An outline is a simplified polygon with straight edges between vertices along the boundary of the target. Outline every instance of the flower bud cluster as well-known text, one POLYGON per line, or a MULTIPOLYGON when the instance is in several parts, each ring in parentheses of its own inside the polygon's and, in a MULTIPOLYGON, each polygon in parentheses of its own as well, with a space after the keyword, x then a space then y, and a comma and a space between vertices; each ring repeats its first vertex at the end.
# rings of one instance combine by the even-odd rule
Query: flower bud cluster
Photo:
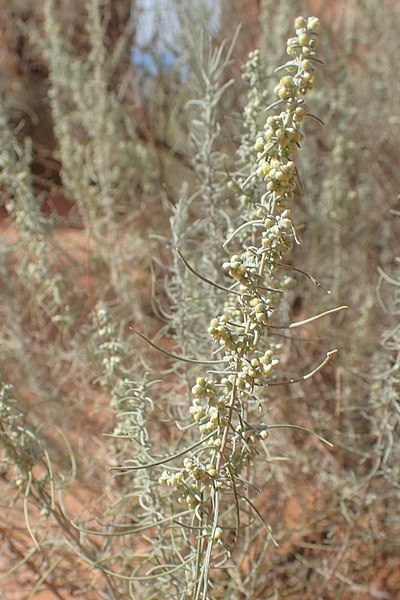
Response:
POLYGON ((317 41, 315 35, 319 27, 319 19, 315 17, 311 17, 307 19, 303 17, 298 17, 295 21, 296 36, 287 40, 287 53, 291 56, 307 56, 314 57, 316 56, 315 49, 317 46, 317 41))
POLYGON ((257 428, 249 428, 243 429, 243 427, 240 423, 235 429, 233 441, 233 451, 231 457, 232 462, 238 470, 250 462, 258 454, 257 445, 260 441, 268 439, 269 435, 267 430, 265 427, 257 428))
POLYGON ((231 277, 232 277, 241 284, 245 286, 252 286, 257 276, 257 270, 256 265, 250 265, 244 264, 246 260, 246 256, 244 253, 242 256, 236 255, 232 256, 229 261, 223 263, 223 269, 228 272, 231 277))
POLYGON ((199 491, 196 482, 190 483, 188 478, 184 471, 180 471, 172 474, 167 470, 164 470, 159 480, 159 484, 164 484, 175 489, 178 493, 178 502, 182 503, 186 502, 189 509, 193 510, 201 503, 201 497, 198 492, 199 491))
POLYGON ((288 209, 276 217, 269 216, 265 219, 264 224, 266 229, 262 234, 262 246, 267 249, 270 260, 280 255, 278 254, 286 254, 292 250, 294 238, 294 226, 290 216, 290 210, 288 209))
MULTIPOLYGON (((296 185, 296 174, 294 162, 287 160, 281 160, 277 157, 268 160, 263 155, 263 150, 259 155, 259 167, 257 171, 258 175, 267 181, 267 190, 270 192, 274 191, 278 193, 282 190, 286 193, 295 189, 296 185)), ((263 143, 260 141, 264 138, 259 138, 259 146, 263 143)), ((283 140, 275 140, 280 143, 283 140)), ((285 133, 283 129, 277 131, 282 131, 285 133)))
MULTIPOLYGON (((303 139, 303 135, 300 129, 300 125, 308 111, 308 107, 304 99, 306 92, 313 87, 316 81, 315 68, 313 60, 316 54, 314 49, 317 44, 316 32, 318 28, 318 19, 313 17, 306 19, 299 17, 296 21, 296 37, 288 39, 287 53, 293 58, 284 67, 287 73, 281 78, 274 91, 280 101, 285 102, 285 110, 279 114, 268 118, 262 136, 256 139, 255 147, 259 154, 260 167, 258 172, 263 177, 268 177, 268 185, 275 181, 275 167, 271 162, 279 156, 290 162, 290 157, 296 150, 298 145, 303 139), (269 175, 270 171, 274 172, 273 176, 269 175)), ((281 173, 278 178, 283 178, 281 173)), ((275 187, 272 191, 278 191, 275 187)))
POLYGON ((184 469, 174 473, 164 470, 159 480, 161 484, 165 483, 170 487, 174 488, 178 493, 178 501, 181 503, 186 502, 189 509, 195 509, 201 502, 201 496, 204 490, 213 486, 219 487, 220 483, 218 480, 218 473, 213 463, 201 463, 198 459, 186 457, 183 462, 184 469))
POLYGON ((265 88, 265 75, 262 70, 260 51, 257 49, 249 53, 248 60, 244 68, 243 79, 248 84, 249 88, 246 106, 244 107, 243 122, 244 132, 238 152, 240 158, 245 164, 254 159, 254 140, 259 134, 261 127, 259 126, 260 116, 267 105, 268 92, 265 88))
POLYGON ((212 319, 209 326, 208 331, 211 336, 215 341, 219 343, 221 347, 225 348, 227 351, 234 352, 236 349, 239 337, 233 330, 229 324, 229 320, 227 315, 223 315, 212 319))
POLYGON ((250 310, 247 314, 250 321, 257 324, 268 325, 269 321, 269 315, 268 311, 270 306, 270 299, 261 299, 261 297, 254 297, 249 301, 250 310))
POLYGON ((198 377, 195 384, 192 389, 193 401, 190 410, 194 420, 199 424, 199 429, 201 433, 206 434, 219 431, 221 427, 225 425, 225 419, 227 412, 225 405, 225 399, 217 396, 216 382, 213 380, 206 380, 202 377, 198 377))
POLYGON ((273 350, 269 348, 266 352, 258 357, 252 358, 249 364, 243 366, 242 371, 240 375, 243 373, 246 377, 246 383, 253 385, 254 380, 263 378, 270 375, 274 369, 278 367, 280 363, 279 359, 273 357, 273 350))

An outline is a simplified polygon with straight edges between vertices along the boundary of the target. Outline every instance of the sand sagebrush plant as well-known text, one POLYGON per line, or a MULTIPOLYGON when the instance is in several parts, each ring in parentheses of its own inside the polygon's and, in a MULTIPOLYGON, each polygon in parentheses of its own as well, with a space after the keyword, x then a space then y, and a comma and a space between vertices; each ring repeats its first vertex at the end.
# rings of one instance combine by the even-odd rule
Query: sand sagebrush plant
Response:
MULTIPOLYGON (((8 385, 0 384, 1 524, 1 596, 7 599, 37 597, 46 587, 54 597, 177 599, 297 599, 395 598, 399 590, 399 471, 398 272, 395 267, 398 241, 388 217, 399 189, 398 75, 399 3, 358 0, 318 3, 324 27, 320 51, 326 66, 318 71, 318 84, 302 98, 327 122, 323 128, 308 111, 304 118, 306 136, 295 162, 304 185, 287 194, 265 188, 286 175, 279 165, 295 161, 277 139, 292 126, 274 127, 289 100, 273 95, 274 71, 300 0, 227 1, 218 39, 229 37, 238 13, 232 7, 259 6, 262 51, 251 53, 246 69, 247 101, 242 83, 228 88, 201 134, 221 123, 213 148, 222 154, 222 168, 211 174, 231 183, 213 198, 228 217, 212 241, 216 258, 207 254, 207 215, 199 193, 207 159, 211 170, 218 165, 205 154, 195 166, 187 134, 203 111, 199 102, 186 112, 192 69, 182 78, 181 62, 165 77, 150 78, 124 60, 119 64, 114 42, 121 20, 114 19, 121 6, 125 25, 128 11, 126 0, 86 2, 6 2, 0 14, 2 37, 0 82, 7 119, 1 122, 2 209, 0 369, 8 385), (161 215, 160 195, 174 205, 177 226, 169 243, 201 274, 220 287, 198 280, 176 253, 173 296, 165 301, 163 275, 158 280, 165 327, 148 310, 137 319, 134 286, 147 297, 149 276, 143 264, 153 252, 142 240, 139 257, 133 236, 144 231, 169 237, 170 208, 161 215), (125 336, 129 324, 159 337, 164 331, 163 348, 188 360, 225 361, 203 364, 166 359, 125 336), (341 297, 352 306, 351 318, 297 329, 289 326, 327 309, 341 297), (340 346, 340 358, 315 376, 295 378, 320 360, 320 351, 340 346), (61 329, 55 318, 69 301, 61 286, 50 287, 60 275, 71 293, 71 327, 61 329), (298 268, 319 278, 333 291, 330 297, 300 283, 298 268), (47 212, 66 199, 76 201, 69 215, 48 218, 41 212, 42 198, 47 212), (391 316, 375 308, 376 264, 384 268, 381 297, 391 316), (41 25, 43 5, 53 11, 40 38, 33 51, 26 38, 41 25), (4 13, 14 22, 22 16, 26 37, 5 32, 4 13), (19 73, 9 71, 2 51, 9 37, 19 73), (296 426, 313 429, 336 444, 332 452, 296 426), (71 486, 64 487, 69 464, 63 434, 75 458, 71 486), (168 321, 170 307, 177 304, 191 319, 168 321), (51 103, 57 150, 47 115, 51 103), (224 343, 215 343, 206 328, 213 317, 212 333, 224 343), (295 228, 282 229, 286 211, 295 228), (272 212, 272 196, 284 198, 272 212), (164 470, 172 486, 158 482, 164 470), (265 253, 263 280, 257 277, 265 253), (43 449, 51 456, 52 476, 43 449), (219 456, 228 422, 225 450, 219 456), (384 328, 383 348, 376 347, 384 328), (230 415, 231 392, 237 393, 230 415), (144 162, 135 152, 144 148, 144 162), (27 130, 33 147, 23 139, 27 130), (270 533, 281 546, 276 551, 270 533)), ((233 66, 223 73, 221 83, 230 79, 258 31, 243 24, 233 66)), ((185 17, 181 61, 192 60, 193 46, 186 40, 193 24, 185 17)), ((298 79, 298 68, 291 74, 284 65, 279 75, 298 79)), ((200 86, 195 91, 195 100, 207 100, 200 86)), ((300 61, 300 44, 288 63, 300 61)), ((175 1, 186 12, 187 2, 175 1)))
POLYGON ((19 410, 18 403, 14 395, 13 386, 5 382, 0 375, 0 445, 2 450, 1 467, 2 473, 5 474, 9 468, 14 470, 13 478, 17 487, 23 486, 32 475, 32 468, 38 462, 40 454, 36 441, 35 436, 26 425, 23 412, 19 410))
MULTIPOLYGON (((51 231, 54 223, 42 213, 41 206, 43 199, 34 192, 31 169, 32 151, 30 139, 26 139, 24 144, 20 143, 13 133, 4 108, 2 99, 0 103, 0 185, 6 194, 6 206, 9 216, 16 227, 21 248, 21 257, 18 267, 18 275, 24 286, 35 298, 34 306, 51 322, 61 328, 68 327, 71 323, 71 317, 67 290, 68 286, 61 273, 51 266, 50 257, 55 252, 51 240, 51 231)), ((28 302, 27 307, 32 309, 32 303, 28 302)))
POLYGON ((115 72, 117 62, 132 37, 131 27, 121 36, 112 51, 108 46, 102 3, 98 0, 88 0, 84 2, 85 16, 81 42, 86 51, 78 51, 63 32, 59 14, 60 6, 52 0, 46 0, 43 5, 44 40, 34 40, 41 50, 49 70, 49 85, 48 96, 53 120, 54 134, 58 144, 58 155, 61 165, 60 173, 63 185, 68 195, 77 205, 81 219, 93 243, 93 262, 103 268, 114 294, 136 308, 140 303, 129 277, 132 266, 129 262, 131 248, 135 246, 139 237, 137 229, 126 226, 127 213, 134 218, 134 210, 138 209, 138 189, 149 188, 157 173, 156 165, 153 161, 150 144, 145 144, 139 139, 128 103, 123 102, 119 92, 121 84, 115 72))
POLYGON ((49 70, 50 87, 49 98, 53 116, 54 130, 58 142, 62 169, 61 173, 65 187, 77 203, 85 224, 96 239, 107 234, 116 221, 118 211, 123 210, 133 194, 136 181, 135 173, 140 161, 139 155, 144 157, 133 126, 128 121, 114 85, 112 87, 114 58, 112 53, 107 52, 101 6, 99 0, 89 0, 83 4, 86 12, 84 42, 88 49, 79 54, 63 33, 59 18, 57 2, 47 0, 43 4, 44 25, 46 36, 43 51, 49 70))
POLYGON ((276 346, 267 335, 278 325, 273 324, 273 315, 282 290, 275 286, 279 264, 297 240, 289 206, 299 181, 294 156, 303 138, 302 123, 309 112, 305 97, 316 81, 316 55, 318 19, 298 17, 295 22, 296 35, 287 42, 288 63, 279 68, 281 77, 274 91, 278 100, 273 105, 283 110, 268 117, 263 132, 254 142, 257 153, 249 176, 242 184, 245 193, 247 183, 256 177, 263 181, 264 191, 254 203, 252 219, 248 226, 257 225, 257 234, 250 245, 243 245, 221 265, 230 278, 226 288, 231 299, 226 305, 225 312, 212 319, 208 331, 216 345, 215 358, 220 360, 219 370, 211 370, 198 378, 192 389, 193 400, 190 411, 201 436, 195 451, 187 452, 182 468, 164 471, 161 480, 178 492, 178 501, 186 505, 193 515, 187 527, 193 529, 197 547, 193 556, 183 560, 194 563, 188 597, 208 599, 214 568, 222 565, 231 555, 240 535, 242 513, 253 510, 258 514, 251 499, 251 465, 262 450, 271 428, 259 413, 254 421, 254 407, 261 406, 264 387, 278 382, 273 377, 280 363, 276 346))

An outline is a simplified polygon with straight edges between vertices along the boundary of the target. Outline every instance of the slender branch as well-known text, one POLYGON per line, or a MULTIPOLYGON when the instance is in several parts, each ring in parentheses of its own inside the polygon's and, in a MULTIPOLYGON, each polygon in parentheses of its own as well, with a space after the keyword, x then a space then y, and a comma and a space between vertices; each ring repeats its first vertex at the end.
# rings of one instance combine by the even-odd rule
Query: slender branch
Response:
POLYGON ((202 275, 191 266, 184 257, 180 250, 176 249, 177 252, 187 269, 201 280, 211 285, 216 288, 229 293, 240 296, 240 293, 234 290, 225 287, 209 279, 202 275))
POLYGON ((157 466, 170 462, 173 460, 185 455, 192 450, 202 445, 206 441, 211 438, 215 434, 211 433, 207 436, 206 436, 191 446, 173 455, 159 460, 155 462, 141 465, 131 466, 120 466, 110 467, 111 471, 119 470, 117 471, 123 470, 123 473, 117 473, 123 475, 129 472, 138 470, 145 469, 157 466))
POLYGON ((168 351, 159 346, 152 341, 143 334, 132 328, 130 328, 133 332, 146 341, 149 345, 153 347, 157 350, 170 357, 180 361, 197 364, 204 364, 202 365, 211 364, 215 364, 219 363, 226 362, 226 359, 212 360, 205 360, 207 359, 199 360, 193 359, 175 354, 168 351))

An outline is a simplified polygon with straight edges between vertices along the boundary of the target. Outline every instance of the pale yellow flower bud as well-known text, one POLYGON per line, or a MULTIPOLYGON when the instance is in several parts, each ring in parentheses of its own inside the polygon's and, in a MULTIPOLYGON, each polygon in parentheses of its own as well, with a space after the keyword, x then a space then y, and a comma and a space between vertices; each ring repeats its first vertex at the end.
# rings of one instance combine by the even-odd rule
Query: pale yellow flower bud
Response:
POLYGON ((300 16, 295 19, 295 29, 303 29, 307 27, 307 24, 309 27, 307 20, 303 17, 300 16))
POLYGON ((319 19, 316 17, 309 17, 307 23, 308 28, 312 30, 313 31, 317 31, 319 27, 319 19))

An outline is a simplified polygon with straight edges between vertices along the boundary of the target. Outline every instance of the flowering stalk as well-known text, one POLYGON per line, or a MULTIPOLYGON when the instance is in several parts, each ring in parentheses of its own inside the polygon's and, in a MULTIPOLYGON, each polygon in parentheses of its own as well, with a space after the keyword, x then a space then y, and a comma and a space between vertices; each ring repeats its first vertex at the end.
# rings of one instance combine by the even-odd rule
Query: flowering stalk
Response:
MULTIPOLYGON (((198 563, 193 598, 207 598, 209 566, 215 541, 223 541, 225 517, 222 508, 223 497, 230 500, 234 497, 239 513, 239 501, 248 499, 243 495, 248 486, 241 476, 243 467, 250 464, 258 452, 257 445, 268 437, 268 427, 259 421, 254 425, 248 421, 248 409, 256 400, 256 387, 268 384, 268 380, 279 364, 279 359, 275 356, 273 344, 267 342, 271 319, 282 291, 274 286, 275 272, 284 255, 291 250, 297 238, 289 207, 298 183, 298 177, 293 157, 303 137, 301 124, 308 111, 305 97, 316 81, 315 71, 318 19, 298 17, 295 22, 296 36, 288 40, 287 51, 291 59, 277 70, 286 72, 274 90, 277 97, 276 106, 282 106, 282 112, 268 118, 262 134, 255 141, 257 157, 250 176, 243 184, 243 193, 247 183, 256 177, 265 182, 265 191, 254 205, 252 218, 248 226, 257 226, 257 236, 252 238, 251 246, 245 244, 222 266, 232 279, 231 290, 232 301, 226 304, 224 313, 211 320, 209 333, 222 352, 225 368, 218 378, 199 377, 192 389, 193 397, 191 413, 204 439, 202 448, 184 459, 184 469, 172 473, 165 471, 161 479, 178 491, 181 502, 185 502, 193 510, 200 527, 198 549, 202 558, 198 563)), ((229 554, 228 541, 224 541, 229 554)))

